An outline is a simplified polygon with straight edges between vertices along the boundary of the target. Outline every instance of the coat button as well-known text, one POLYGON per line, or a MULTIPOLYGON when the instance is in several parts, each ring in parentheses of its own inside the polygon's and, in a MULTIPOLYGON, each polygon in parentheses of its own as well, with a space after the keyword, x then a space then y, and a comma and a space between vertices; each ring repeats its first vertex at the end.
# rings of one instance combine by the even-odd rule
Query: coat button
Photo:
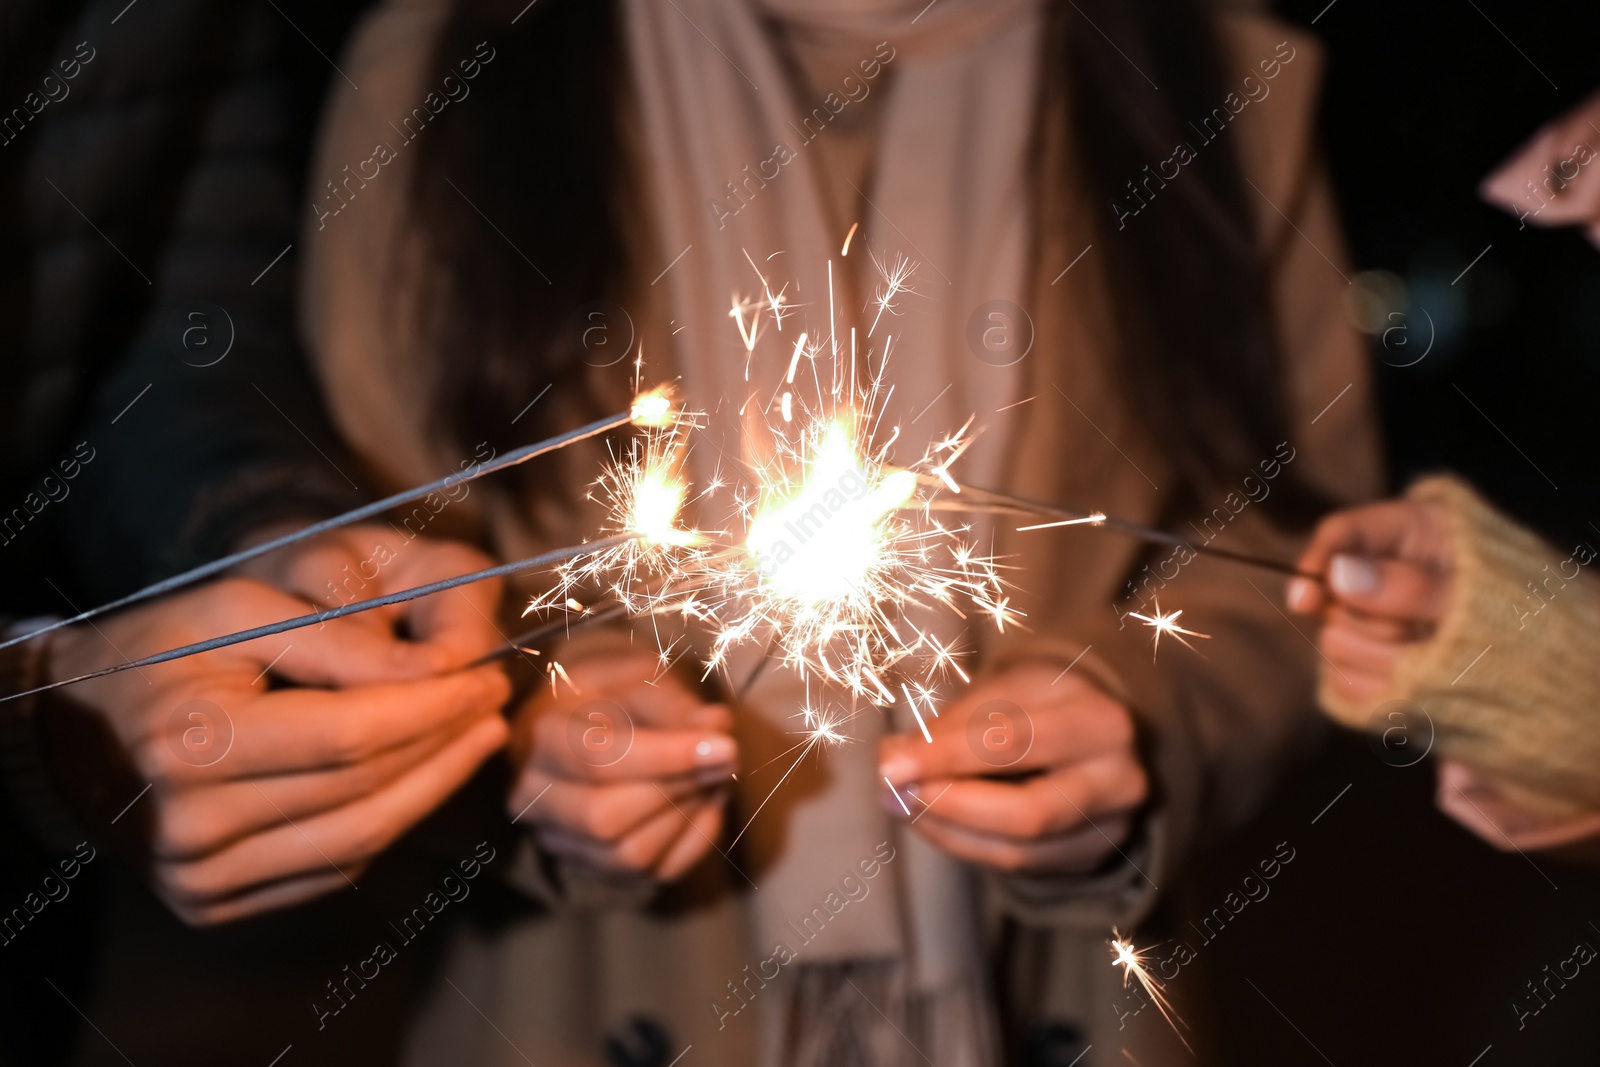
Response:
POLYGON ((643 1015, 631 1015, 609 1030, 605 1039, 605 1054, 608 1067, 666 1067, 672 1045, 671 1033, 659 1020, 643 1015))
POLYGON ((1077 1063, 1087 1048, 1083 1035, 1077 1027, 1058 1021, 1044 1021, 1030 1025, 1024 1035, 1023 1061, 1026 1067, 1065 1067, 1077 1063))

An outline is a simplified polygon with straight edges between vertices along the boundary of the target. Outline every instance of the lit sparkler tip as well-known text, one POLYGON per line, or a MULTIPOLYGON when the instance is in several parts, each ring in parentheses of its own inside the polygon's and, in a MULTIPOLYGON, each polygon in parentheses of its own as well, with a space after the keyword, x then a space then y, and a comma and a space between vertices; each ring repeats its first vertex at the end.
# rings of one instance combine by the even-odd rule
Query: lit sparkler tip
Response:
POLYGON ((1124 987, 1128 986, 1130 979, 1135 979, 1187 1049, 1194 1051, 1177 1027, 1181 1025, 1187 1030, 1187 1024, 1177 1015, 1165 993, 1165 987, 1150 971, 1145 962, 1145 955, 1114 929, 1112 937, 1108 943, 1113 955, 1112 966, 1121 966, 1123 970, 1124 987))
POLYGON ((638 474, 631 487, 631 501, 626 522, 627 532, 636 534, 649 545, 681 547, 691 547, 704 543, 704 538, 696 531, 683 529, 678 524, 679 513, 687 495, 688 487, 682 478, 663 464, 647 464, 638 474))
POLYGON ((1158 600, 1156 599, 1153 616, 1129 611, 1128 616, 1145 623, 1154 630, 1153 651, 1158 650, 1161 636, 1170 635, 1190 649, 1198 652, 1185 637, 1209 639, 1211 635, 1184 628, 1178 624, 1177 620, 1183 613, 1183 609, 1165 613, 1161 611, 1158 600))
POLYGON ((808 707, 802 710, 803 718, 807 725, 807 734, 810 746, 823 745, 841 745, 851 740, 839 730, 847 720, 844 716, 826 711, 814 711, 808 707))
POLYGON ((665 387, 659 387, 636 396, 630 408, 630 417, 634 425, 645 427, 663 427, 671 425, 676 419, 672 402, 665 387))

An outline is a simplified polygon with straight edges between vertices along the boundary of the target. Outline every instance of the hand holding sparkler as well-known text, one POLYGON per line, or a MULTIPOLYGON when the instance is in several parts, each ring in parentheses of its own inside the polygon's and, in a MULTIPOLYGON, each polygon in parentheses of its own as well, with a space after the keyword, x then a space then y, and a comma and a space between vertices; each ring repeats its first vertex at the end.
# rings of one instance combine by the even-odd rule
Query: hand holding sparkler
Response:
MULTIPOLYGON (((332 530, 295 546, 292 550, 253 560, 236 571, 313 603, 334 607, 489 567, 494 561, 466 543, 430 538, 407 538, 390 525, 364 524, 332 530)), ((457 669, 500 646, 502 638, 494 623, 503 582, 489 579, 443 595, 427 596, 352 617, 353 621, 394 635, 393 655, 405 661, 416 676, 457 669)), ((286 527, 259 531, 248 543, 259 543, 284 535, 286 527)))
POLYGON ((980 681, 928 723, 932 744, 919 736, 895 735, 882 741, 879 770, 897 794, 884 802, 889 811, 910 821, 926 838, 958 858, 1005 871, 1039 873, 1083 873, 1101 864, 1129 834, 1135 810, 1148 798, 1148 780, 1134 747, 1135 724, 1129 710, 1083 677, 1049 664, 1029 662, 980 681), (912 783, 917 787, 911 803, 900 799, 912 783))
POLYGON ((737 754, 729 709, 706 701, 655 656, 625 649, 563 658, 550 687, 534 695, 518 712, 512 752, 521 773, 507 804, 511 816, 531 824, 545 849, 584 868, 618 875, 645 875, 664 882, 679 878, 704 857, 719 833, 737 754))
POLYGON ((1389 692, 1394 665, 1403 648, 1430 635, 1449 603, 1452 586, 1453 551, 1445 508, 1434 502, 1415 500, 1387 501, 1335 513, 1321 521, 1298 564, 1302 570, 1327 576, 1325 586, 1303 578, 1290 582, 1285 596, 1291 611, 1322 614, 1321 650, 1341 675, 1341 694, 1365 707, 1389 692))
POLYGON ((394 494, 331 517, 250 543, 231 554, 166 578, 124 596, 23 634, 0 640, 0 649, 40 638, 71 625, 97 618, 224 574, 261 557, 322 536, 341 527, 380 516, 399 505, 440 493, 450 495, 453 489, 482 476, 517 465, 630 424, 647 430, 673 425, 679 416, 665 390, 658 389, 638 394, 627 410, 599 419, 573 430, 513 450, 472 468, 394 494))
MULTIPOLYGON (((38 718, 42 744, 56 781, 87 827, 116 835, 147 864, 154 891, 180 918, 193 925, 219 923, 289 905, 351 885, 371 859, 451 794, 507 739, 499 708, 509 694, 504 677, 492 667, 427 678, 443 660, 415 654, 426 643, 402 642, 384 629, 341 618, 314 630, 269 638, 83 683, 38 718), (269 688, 268 675, 280 680, 318 688, 269 688)), ((104 662, 111 648, 133 656, 304 610, 304 603, 255 581, 234 578, 110 618, 95 628, 73 627, 52 635, 49 668, 59 676, 76 675, 104 662)), ((473 594, 492 603, 492 590, 473 594)))

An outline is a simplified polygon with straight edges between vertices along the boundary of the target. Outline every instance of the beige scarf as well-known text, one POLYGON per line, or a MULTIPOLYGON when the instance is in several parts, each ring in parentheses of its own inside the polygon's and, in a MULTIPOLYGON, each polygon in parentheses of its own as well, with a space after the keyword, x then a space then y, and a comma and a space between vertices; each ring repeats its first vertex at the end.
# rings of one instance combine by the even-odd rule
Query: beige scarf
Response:
MULTIPOLYGON (((773 347, 751 364, 728 310, 734 296, 760 293, 758 269, 799 307, 785 326, 784 354, 802 328, 849 351, 851 326, 864 353, 876 276, 863 260, 903 255, 918 264, 913 294, 873 333, 875 350, 893 336, 885 423, 902 429, 896 455, 915 457, 931 439, 1020 398, 1020 373, 996 356, 994 330, 1030 330, 994 302, 1022 303, 1027 287, 1031 193, 1027 162, 1034 121, 1043 15, 1036 1, 762 0, 630 0, 625 9, 652 214, 667 268, 655 284, 669 286, 674 348, 670 356, 690 403, 712 413, 714 447, 701 447, 699 477, 751 456, 751 435, 740 436, 739 410, 764 406, 786 367, 773 347), (872 94, 877 136, 863 174, 845 183, 827 169, 829 136, 844 142, 844 111, 864 105, 863 85, 872 94), (852 74, 835 84, 800 87, 792 57, 807 48, 852 74), (845 231, 860 221, 848 262, 839 254, 845 231)), ((788 1007, 766 1018, 766 1063, 933 1061, 947 1067, 996 1063, 969 871, 911 834, 899 837, 881 808, 875 751, 884 716, 869 707, 847 725, 853 742, 792 763, 803 701, 829 698, 780 671, 767 671, 747 696, 740 823, 755 815, 746 841, 761 889, 752 898, 754 945, 795 947, 801 965, 787 967, 788 1007), (792 927, 884 840, 895 841, 897 889, 844 908, 814 940, 801 945, 792 927), (879 1033, 828 1040, 828 1031, 848 1030, 852 1004, 871 1027, 884 1015, 912 1031, 903 1040, 879 1033), (814 982, 819 964, 841 980, 814 982)), ((964 476, 998 485, 1006 439, 990 430, 962 461, 964 476)), ((732 665, 738 682, 754 658, 732 665)))

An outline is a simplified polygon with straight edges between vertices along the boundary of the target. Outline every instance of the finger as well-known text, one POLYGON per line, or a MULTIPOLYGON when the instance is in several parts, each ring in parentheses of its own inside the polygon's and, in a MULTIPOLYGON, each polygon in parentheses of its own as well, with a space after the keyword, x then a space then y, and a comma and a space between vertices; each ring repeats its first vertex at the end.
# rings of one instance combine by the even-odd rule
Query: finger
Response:
POLYGON ((1319 644, 1335 671, 1328 679, 1346 699, 1357 701, 1377 700, 1390 691, 1394 667, 1402 646, 1374 641, 1362 634, 1345 628, 1324 630, 1319 644))
POLYGON ((520 813, 533 797, 539 798, 520 820, 526 824, 559 827, 600 842, 615 842, 673 804, 701 792, 703 788, 690 780, 678 779, 670 787, 658 781, 624 782, 599 786, 571 783, 531 769, 515 791, 512 803, 521 795, 529 795, 530 800, 513 809, 513 814, 520 813))
POLYGON ((1328 587, 1339 602, 1370 615, 1423 622, 1435 622, 1443 616, 1448 603, 1449 577, 1427 566, 1407 561, 1377 559, 1347 554, 1337 554, 1331 558, 1328 574, 1328 587))
POLYGON ((952 823, 947 823, 930 814, 917 822, 914 829, 933 844, 957 858, 1009 873, 1032 872, 1084 873, 1099 867, 1115 851, 1106 839, 1121 840, 1130 832, 1131 822, 1124 816, 1110 818, 1102 826, 1105 836, 1087 828, 1078 831, 1023 843, 973 831, 952 823))
POLYGON ((289 822, 252 836, 196 862, 177 867, 164 891, 191 903, 202 904, 266 883, 333 871, 348 879, 350 867, 378 854, 456 791, 488 756, 505 743, 506 724, 497 716, 481 721, 430 760, 370 796, 330 812, 301 821, 289 822))
MULTIPOLYGON (((155 682, 180 680, 200 672, 239 673, 263 685, 266 672, 309 685, 358 684, 367 680, 391 680, 421 674, 404 656, 403 645, 382 629, 357 624, 353 617, 326 621, 142 669, 155 682)), ((259 582, 236 578, 217 581, 179 599, 119 614, 108 628, 119 635, 114 644, 107 637, 105 649, 95 642, 79 642, 94 656, 74 658, 73 666, 84 671, 151 655, 195 642, 311 614, 313 605, 259 582)))
POLYGON ((727 791, 723 790, 688 813, 688 825, 657 866, 657 878, 667 882, 677 881, 714 849, 714 844, 721 832, 725 816, 727 791))
POLYGON ((1309 614, 1318 610, 1327 600, 1322 583, 1306 577, 1294 577, 1287 582, 1285 589, 1285 602, 1290 610, 1298 614, 1309 614))
POLYGON ((1375 556, 1391 556, 1397 554, 1411 536, 1421 519, 1420 506, 1415 502, 1404 500, 1388 500, 1332 513, 1320 521, 1299 561, 1299 569, 1322 574, 1332 556, 1342 551, 1375 556))
MULTIPOLYGON (((397 542, 392 529, 360 526, 327 534, 297 548, 265 572, 283 588, 316 604, 334 607, 479 570, 493 563, 487 556, 465 545, 426 538, 397 542)), ((456 669, 498 646, 500 639, 492 621, 503 585, 496 579, 347 617, 346 625, 390 646, 388 653, 394 657, 386 673, 370 676, 370 680, 410 677, 456 669), (396 637, 393 624, 403 618, 408 623, 409 640, 396 637)))
MULTIPOLYGON (((349 884, 341 874, 331 872, 287 880, 212 902, 198 903, 184 897, 167 898, 163 893, 163 901, 176 916, 189 926, 199 928, 218 925, 283 909, 347 888, 349 884)), ((359 879, 360 870, 353 867, 346 872, 352 881, 359 879)), ((158 876, 158 882, 167 880, 158 876)))
MULTIPOLYGON (((454 670, 503 645, 508 639, 494 622, 503 590, 503 581, 495 579, 465 585, 405 603, 403 612, 414 653, 428 663, 434 672, 454 670)), ((419 565, 398 569, 385 584, 384 593, 479 570, 492 565, 490 558, 461 544, 430 543, 419 565)))
MULTIPOLYGON (((255 697, 233 715, 235 738, 230 753, 206 772, 216 777, 240 779, 353 765, 445 727, 464 728, 474 720, 498 716, 498 711, 509 695, 509 683, 496 667, 484 667, 473 671, 403 683, 382 684, 337 691, 286 689, 255 697)), ((177 768, 176 778, 193 776, 194 768, 177 768)), ((167 765, 175 764, 177 758, 163 751, 167 765)))
MULTIPOLYGON (((1067 770, 1013 783, 981 779, 964 779, 951 782, 929 781, 919 792, 932 799, 925 811, 946 823, 1021 842, 1077 830, 1110 816, 1125 814, 1144 802, 1149 788, 1144 770, 1136 761, 1121 753, 1080 763, 1067 770)), ((888 809, 903 816, 903 809, 891 799, 888 809)))
MULTIPOLYGON (((937 778, 967 778, 994 774, 998 770, 1019 771, 1049 767, 1131 747, 1134 737, 1133 719, 1120 705, 1094 688, 1087 686, 1052 697, 984 700, 981 693, 967 696, 946 710, 931 733, 932 743, 921 737, 897 733, 881 740, 879 773, 897 785, 937 778), (1006 754, 1004 768, 997 767, 994 754, 982 743, 985 730, 1009 730, 1019 752, 1006 754)), ((1034 694, 1051 692, 1032 689, 1034 694)))
MULTIPOLYGON (((620 706, 637 725, 660 729, 708 728, 726 731, 731 729, 731 713, 724 707, 706 702, 698 690, 673 670, 666 669, 658 657, 641 653, 609 650, 569 662, 562 661, 578 695, 587 700, 605 701, 620 706)), ((558 700, 547 697, 536 704, 538 714, 558 707, 558 700)))
POLYGON ((154 856, 174 860, 199 858, 250 835, 283 823, 284 819, 299 820, 349 804, 380 789, 439 753, 470 724, 452 723, 365 761, 329 770, 228 781, 178 789, 163 798, 150 847, 154 856))
POLYGON ((1424 639, 1431 632, 1432 627, 1415 621, 1376 616, 1337 605, 1330 608, 1325 615, 1324 628, 1341 628, 1360 634, 1375 642, 1402 645, 1424 639))
POLYGON ((635 729, 629 721, 619 725, 609 719, 597 723, 593 710, 579 717, 580 706, 572 715, 544 715, 535 724, 531 766, 552 775, 574 781, 597 783, 660 778, 674 775, 718 772, 730 769, 737 761, 738 743, 726 733, 635 729))
POLYGON ((1573 148, 1580 142, 1588 143, 1592 130, 1591 122, 1600 121, 1600 110, 1592 100, 1541 128, 1535 136, 1479 185, 1479 194, 1485 201, 1512 214, 1525 223, 1544 226, 1559 226, 1592 221, 1600 211, 1600 180, 1573 148))
POLYGON ((537 833, 541 845, 551 852, 600 871, 636 875, 648 873, 674 842, 683 828, 683 817, 670 807, 650 818, 616 842, 602 842, 555 825, 540 827, 537 833))

